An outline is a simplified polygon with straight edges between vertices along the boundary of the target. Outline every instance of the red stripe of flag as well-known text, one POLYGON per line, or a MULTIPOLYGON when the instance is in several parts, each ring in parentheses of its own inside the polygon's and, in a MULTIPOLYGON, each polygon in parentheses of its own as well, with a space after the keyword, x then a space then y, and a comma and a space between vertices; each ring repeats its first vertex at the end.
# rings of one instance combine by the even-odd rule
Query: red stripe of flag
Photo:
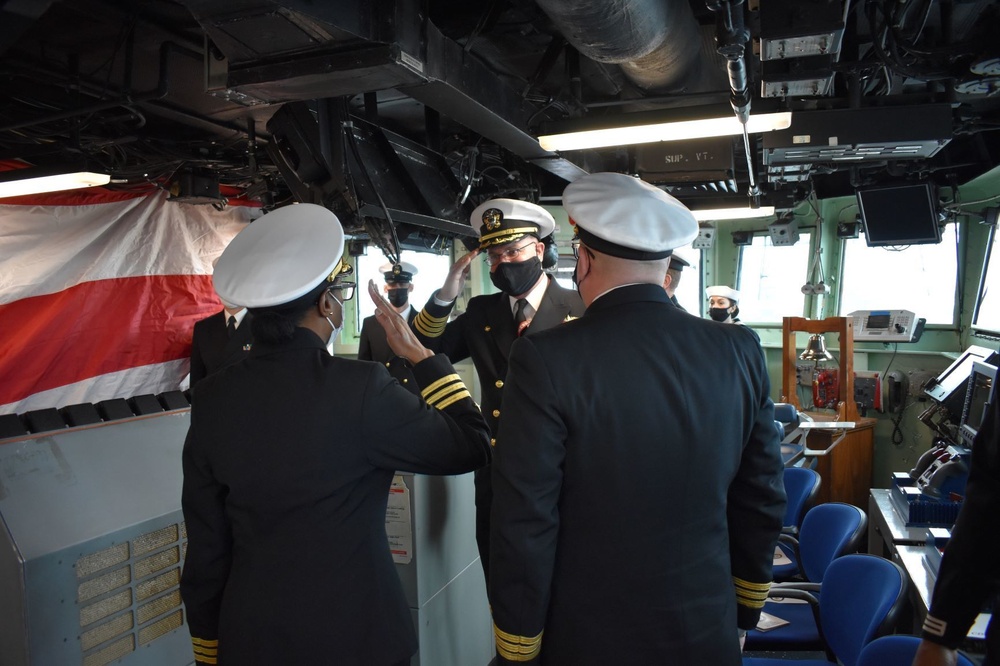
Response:
POLYGON ((213 289, 211 275, 161 275, 120 278, 86 282, 56 293, 23 299, 0 306, 0 394, 0 405, 14 402, 36 393, 117 371, 189 357, 193 325, 198 320, 221 309, 213 289))

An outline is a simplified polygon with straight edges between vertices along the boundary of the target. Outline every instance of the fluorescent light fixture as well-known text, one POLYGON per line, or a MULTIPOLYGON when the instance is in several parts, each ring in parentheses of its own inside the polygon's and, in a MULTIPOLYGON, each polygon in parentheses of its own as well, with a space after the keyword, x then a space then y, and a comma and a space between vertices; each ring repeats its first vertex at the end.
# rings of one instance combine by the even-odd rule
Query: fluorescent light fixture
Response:
POLYGON ((0 198, 11 197, 105 185, 111 181, 110 175, 91 172, 80 172, 31 176, 36 171, 30 169, 16 170, 0 173, 0 198), (26 173, 20 174, 21 170, 26 173))
POLYGON ((742 207, 690 210, 698 221, 708 221, 725 220, 746 219, 773 216, 775 211, 774 206, 762 206, 758 208, 742 207))
MULTIPOLYGON (((698 119, 669 122, 639 122, 633 125, 575 131, 558 134, 541 135, 537 139, 543 149, 549 151, 565 151, 667 141, 674 141, 743 134, 743 126, 733 113, 698 119)), ((751 115, 747 124, 747 133, 759 133, 790 128, 791 122, 791 111, 751 115)), ((627 114, 619 117, 619 122, 629 118, 627 114)))

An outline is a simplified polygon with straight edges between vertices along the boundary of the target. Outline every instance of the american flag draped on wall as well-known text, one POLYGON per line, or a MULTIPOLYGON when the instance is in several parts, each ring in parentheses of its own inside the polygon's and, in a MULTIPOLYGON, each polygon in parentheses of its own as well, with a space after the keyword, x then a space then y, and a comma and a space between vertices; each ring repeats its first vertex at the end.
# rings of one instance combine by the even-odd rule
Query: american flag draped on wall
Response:
POLYGON ((82 193, 0 200, 0 415, 177 389, 188 371, 192 327, 196 321, 222 309, 211 283, 212 264, 228 243, 259 211, 253 207, 231 205, 223 210, 167 201, 165 192, 131 194, 94 189, 82 193))

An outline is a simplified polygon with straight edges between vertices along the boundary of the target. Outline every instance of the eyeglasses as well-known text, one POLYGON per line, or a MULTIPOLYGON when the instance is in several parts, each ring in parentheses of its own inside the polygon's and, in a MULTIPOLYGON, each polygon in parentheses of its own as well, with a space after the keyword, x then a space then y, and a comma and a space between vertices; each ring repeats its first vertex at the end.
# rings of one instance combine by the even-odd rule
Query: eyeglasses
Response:
POLYGON ((341 293, 340 301, 345 302, 353 298, 356 287, 356 282, 352 281, 342 281, 334 285, 328 287, 327 291, 339 290, 341 293))
POLYGON ((571 242, 571 246, 573 254, 574 259, 578 261, 579 259, 581 248, 593 260, 595 256, 591 250, 585 246, 582 246, 580 239, 574 238, 571 242))
POLYGON ((484 261, 491 266, 495 265, 504 261, 513 261, 519 256, 524 249, 534 246, 536 241, 533 241, 529 243, 516 248, 510 248, 494 253, 487 252, 484 257, 484 261))

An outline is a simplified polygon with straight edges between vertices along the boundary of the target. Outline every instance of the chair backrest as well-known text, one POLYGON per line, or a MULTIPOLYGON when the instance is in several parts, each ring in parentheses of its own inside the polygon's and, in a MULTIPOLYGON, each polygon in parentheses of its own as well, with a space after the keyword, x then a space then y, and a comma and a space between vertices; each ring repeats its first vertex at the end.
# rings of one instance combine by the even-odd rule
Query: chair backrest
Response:
POLYGON ((903 569, 890 560, 867 554, 853 554, 840 557, 833 561, 827 569, 820 596, 819 608, 820 622, 825 640, 833 653, 844 666, 857 666, 862 649, 874 639, 890 632, 906 599, 907 577, 903 569))
MULTIPOLYGON (((920 638, 907 635, 893 635, 877 638, 863 648, 855 666, 911 666, 917 649, 920 643, 920 638)), ((957 666, 974 666, 973 662, 959 653, 957 662, 957 666)))
POLYGON ((814 470, 801 467, 786 467, 783 472, 784 486, 787 498, 786 510, 783 523, 783 527, 800 527, 806 509, 815 499, 821 484, 821 476, 814 470))
POLYGON ((805 515, 799 533, 799 564, 805 578, 809 581, 818 583, 824 581, 827 568, 837 558, 856 551, 867 526, 867 517, 862 510, 850 504, 831 502, 812 507, 805 515))

